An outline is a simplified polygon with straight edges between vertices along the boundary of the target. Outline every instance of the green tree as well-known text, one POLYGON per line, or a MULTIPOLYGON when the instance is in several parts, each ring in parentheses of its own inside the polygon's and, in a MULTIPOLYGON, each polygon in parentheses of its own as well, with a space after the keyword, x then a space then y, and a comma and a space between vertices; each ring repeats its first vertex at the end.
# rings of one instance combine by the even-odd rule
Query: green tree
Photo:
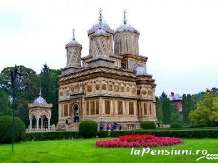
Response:
POLYGON ((195 110, 191 111, 190 116, 189 114, 189 119, 192 123, 196 124, 207 125, 212 125, 218 122, 218 98, 215 92, 207 90, 207 91, 203 99, 199 104, 195 110))
POLYGON ((193 104, 193 109, 196 109, 198 105, 199 102, 204 98, 205 94, 205 92, 201 92, 197 94, 193 94, 192 96, 193 104))
POLYGON ((175 104, 171 104, 171 122, 180 122, 179 117, 179 115, 177 109, 177 105, 175 104))
POLYGON ((156 114, 157 118, 160 123, 163 122, 163 117, 162 104, 160 98, 156 97, 156 114))
MULTIPOLYGON (((29 123, 28 112, 28 103, 32 103, 33 101, 37 96, 39 92, 39 78, 35 71, 29 68, 23 67, 25 66, 17 66, 22 76, 18 76, 17 80, 16 91, 16 100, 15 98, 16 103, 15 116, 17 116, 21 118, 22 120, 26 125, 26 127, 29 123)), ((11 98, 12 96, 11 81, 10 72, 13 71, 14 67, 6 67, 8 68, 4 68, 1 73, 1 88, 10 95, 11 98)))
POLYGON ((12 112, 10 100, 10 96, 4 91, 2 90, 4 89, 0 89, 0 116, 5 115, 12 115, 12 112))
POLYGON ((52 103, 53 105, 52 112, 51 123, 56 124, 57 124, 58 120, 58 95, 59 87, 58 83, 59 79, 58 77, 61 73, 61 71, 59 70, 51 69, 45 64, 44 63, 42 70, 40 74, 40 78, 42 91, 42 95, 48 103, 52 103))
POLYGON ((171 107, 169 98, 165 97, 164 97, 162 101, 162 105, 163 117, 163 123, 166 124, 170 124, 171 122, 171 107))

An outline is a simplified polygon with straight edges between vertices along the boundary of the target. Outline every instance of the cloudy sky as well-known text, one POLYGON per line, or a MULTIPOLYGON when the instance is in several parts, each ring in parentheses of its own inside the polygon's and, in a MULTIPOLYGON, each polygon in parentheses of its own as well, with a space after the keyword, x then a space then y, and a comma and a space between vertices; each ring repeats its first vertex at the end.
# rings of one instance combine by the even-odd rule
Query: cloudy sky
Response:
POLYGON ((103 18, 111 28, 115 30, 122 24, 123 16, 123 10, 127 10, 127 17, 128 23, 140 32, 139 44, 140 54, 148 57, 147 68, 148 73, 153 75, 157 85, 156 90, 157 97, 164 91, 168 94, 171 92, 182 94, 194 94, 206 90, 206 88, 218 87, 218 0, 140 0, 136 1, 132 0, 112 0, 108 1, 104 0, 39 0, 35 1, 31 0, 0 0, 0 72, 6 67, 17 65, 23 65, 34 70, 39 73, 44 63, 47 63, 50 68, 57 69, 65 67, 66 63, 66 58, 65 45, 72 39, 72 29, 75 29, 76 40, 83 45, 82 56, 88 55, 88 39, 87 32, 94 24, 98 22, 99 10, 101 7, 103 18))

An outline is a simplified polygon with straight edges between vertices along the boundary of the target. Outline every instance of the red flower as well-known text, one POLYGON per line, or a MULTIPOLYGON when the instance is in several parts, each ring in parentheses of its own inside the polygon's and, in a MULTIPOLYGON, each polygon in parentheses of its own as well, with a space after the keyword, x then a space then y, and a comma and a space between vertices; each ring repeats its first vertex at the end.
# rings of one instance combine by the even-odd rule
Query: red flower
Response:
POLYGON ((120 136, 119 139, 115 139, 102 141, 98 141, 96 142, 96 146, 103 147, 149 147, 164 146, 168 146, 181 143, 181 139, 180 138, 162 137, 156 137, 153 135, 147 134, 143 134, 145 135, 128 135, 120 136))

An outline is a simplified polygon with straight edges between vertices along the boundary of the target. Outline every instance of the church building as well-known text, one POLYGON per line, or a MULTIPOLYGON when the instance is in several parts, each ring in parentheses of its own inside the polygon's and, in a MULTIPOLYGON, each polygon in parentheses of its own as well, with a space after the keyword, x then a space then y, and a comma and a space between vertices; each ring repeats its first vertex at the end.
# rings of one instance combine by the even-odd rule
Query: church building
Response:
POLYGON ((67 123, 75 124, 75 119, 77 116, 79 121, 88 120, 93 120, 97 122, 100 127, 105 128, 109 124, 116 124, 131 129, 139 127, 142 121, 152 121, 157 122, 156 113, 155 86, 156 87, 155 81, 150 74, 147 73, 147 68, 146 63, 148 58, 139 54, 139 31, 137 30, 127 23, 126 14, 124 11, 124 17, 122 25, 114 31, 107 23, 103 21, 102 14, 100 10, 98 23, 88 30, 89 46, 89 55, 81 58, 82 45, 76 41, 74 31, 72 40, 65 46, 67 62, 66 67, 62 69, 62 73, 59 78, 59 120, 58 124, 59 128, 63 126, 67 123))

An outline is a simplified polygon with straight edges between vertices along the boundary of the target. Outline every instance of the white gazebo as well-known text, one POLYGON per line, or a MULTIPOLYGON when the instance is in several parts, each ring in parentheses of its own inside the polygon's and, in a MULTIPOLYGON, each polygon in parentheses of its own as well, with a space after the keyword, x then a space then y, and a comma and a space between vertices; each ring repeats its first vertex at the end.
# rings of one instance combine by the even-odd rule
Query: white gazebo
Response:
POLYGON ((29 118, 30 122, 29 126, 28 131, 50 131, 50 127, 51 113, 51 109, 53 105, 54 104, 48 104, 44 98, 42 97, 41 96, 41 89, 40 92, 39 97, 35 99, 33 103, 29 103, 28 105, 29 113, 29 118), (36 123, 33 127, 33 122, 36 118, 36 123))

